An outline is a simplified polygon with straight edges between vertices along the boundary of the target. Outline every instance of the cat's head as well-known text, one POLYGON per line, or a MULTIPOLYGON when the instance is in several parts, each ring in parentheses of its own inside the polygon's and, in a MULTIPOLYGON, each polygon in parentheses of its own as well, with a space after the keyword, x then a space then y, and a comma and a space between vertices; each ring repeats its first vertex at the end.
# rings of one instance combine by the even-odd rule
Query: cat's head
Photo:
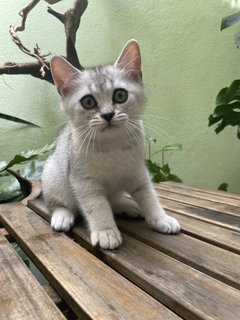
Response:
POLYGON ((99 132, 103 132, 107 129, 121 128, 130 121, 135 121, 141 115, 144 101, 144 90, 142 84, 141 57, 139 47, 136 40, 130 40, 123 49, 115 64, 102 67, 97 67, 80 71, 75 68, 63 58, 58 56, 53 57, 51 63, 51 69, 54 81, 62 98, 62 105, 75 127, 79 127, 85 125, 91 128, 96 128, 99 132))

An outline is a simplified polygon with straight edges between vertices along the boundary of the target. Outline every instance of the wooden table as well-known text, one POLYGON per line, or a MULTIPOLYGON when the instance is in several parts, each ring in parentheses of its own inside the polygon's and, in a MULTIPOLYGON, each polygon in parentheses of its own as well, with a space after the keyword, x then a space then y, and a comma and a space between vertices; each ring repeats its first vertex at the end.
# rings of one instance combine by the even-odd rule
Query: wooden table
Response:
POLYGON ((134 220, 118 219, 118 225, 122 232, 124 243, 118 250, 112 252, 92 248, 89 241, 89 236, 83 225, 76 226, 69 235, 52 231, 49 225, 49 214, 41 201, 36 200, 27 207, 20 203, 5 204, 0 206, 0 221, 2 226, 0 236, 0 319, 24 319, 28 320, 41 319, 77 319, 120 319, 155 320, 197 319, 240 320, 240 196, 224 192, 198 189, 181 184, 167 182, 156 186, 157 193, 161 194, 162 202, 167 211, 181 222, 182 230, 179 235, 164 235, 151 230, 143 220, 134 220), (49 284, 42 287, 13 249, 10 241, 15 241, 48 280, 49 284))

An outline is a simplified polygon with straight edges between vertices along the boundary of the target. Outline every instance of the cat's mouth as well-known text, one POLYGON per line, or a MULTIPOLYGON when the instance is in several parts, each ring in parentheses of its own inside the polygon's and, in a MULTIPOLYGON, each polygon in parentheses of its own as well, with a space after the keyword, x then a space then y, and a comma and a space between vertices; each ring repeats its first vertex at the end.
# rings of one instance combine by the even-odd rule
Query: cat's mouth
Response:
POLYGON ((110 123, 106 124, 101 130, 101 131, 110 130, 115 127, 117 126, 110 123))

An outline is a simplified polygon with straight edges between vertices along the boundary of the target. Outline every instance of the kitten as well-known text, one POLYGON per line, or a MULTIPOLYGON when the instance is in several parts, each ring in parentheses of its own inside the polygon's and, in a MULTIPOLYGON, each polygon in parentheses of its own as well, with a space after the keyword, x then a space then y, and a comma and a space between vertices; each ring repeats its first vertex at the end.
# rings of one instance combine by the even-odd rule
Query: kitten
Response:
POLYGON ((67 232, 74 224, 76 215, 79 209, 87 221, 90 231, 92 245, 107 249, 114 249, 120 246, 122 242, 122 238, 113 217, 113 213, 124 212, 133 217, 144 216, 149 225, 158 231, 164 233, 177 233, 180 229, 179 223, 172 217, 166 214, 160 204, 144 164, 144 131, 143 124, 141 119, 145 97, 142 81, 140 48, 135 40, 130 40, 125 46, 122 52, 114 65, 80 71, 76 69, 63 58, 56 56, 52 58, 51 69, 54 80, 62 99, 62 107, 69 119, 68 123, 61 133, 57 140, 56 149, 46 162, 42 176, 43 193, 47 205, 52 212, 51 225, 55 230, 67 232))

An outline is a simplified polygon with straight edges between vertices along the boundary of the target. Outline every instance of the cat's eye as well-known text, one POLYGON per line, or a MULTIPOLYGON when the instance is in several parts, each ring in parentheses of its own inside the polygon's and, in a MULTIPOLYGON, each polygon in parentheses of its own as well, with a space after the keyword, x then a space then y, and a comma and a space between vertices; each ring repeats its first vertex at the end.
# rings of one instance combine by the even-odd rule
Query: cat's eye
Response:
POLYGON ((88 110, 92 109, 97 106, 97 103, 95 99, 92 95, 87 95, 83 97, 80 101, 83 108, 88 110))
POLYGON ((112 98, 114 103, 121 103, 119 104, 126 102, 128 98, 128 93, 125 89, 119 88, 121 89, 115 89, 113 93, 113 97, 112 98))

